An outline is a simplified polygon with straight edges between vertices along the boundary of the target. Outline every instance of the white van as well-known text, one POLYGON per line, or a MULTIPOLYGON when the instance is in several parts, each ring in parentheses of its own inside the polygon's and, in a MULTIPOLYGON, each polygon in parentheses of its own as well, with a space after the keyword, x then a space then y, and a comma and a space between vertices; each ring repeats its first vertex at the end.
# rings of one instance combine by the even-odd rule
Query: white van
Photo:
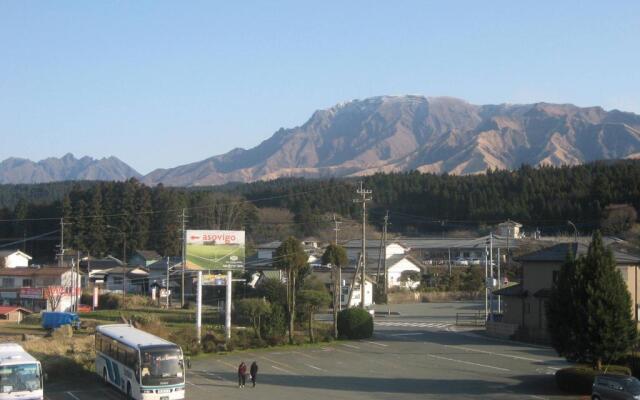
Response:
POLYGON ((0 344, 0 400, 10 399, 33 400, 43 400, 43 375, 40 362, 24 350, 20 345, 13 343, 0 344))

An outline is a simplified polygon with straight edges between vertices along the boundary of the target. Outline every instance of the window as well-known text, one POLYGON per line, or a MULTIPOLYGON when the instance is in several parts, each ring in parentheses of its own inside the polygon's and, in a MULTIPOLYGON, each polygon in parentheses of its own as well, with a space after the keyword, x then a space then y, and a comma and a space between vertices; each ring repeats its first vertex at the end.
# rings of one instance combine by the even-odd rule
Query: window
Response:
POLYGON ((114 276, 113 279, 113 284, 116 285, 122 285, 122 283, 123 281, 121 276, 114 276))
POLYGON ((23 279, 22 283, 22 287, 24 287, 29 288, 33 286, 33 282, 32 279, 23 279))
POLYGON ((14 280, 14 278, 2 278, 2 287, 5 288, 13 288, 15 283, 14 280))
POLYGON ((553 271, 552 274, 552 280, 553 284, 557 284, 559 277, 559 271, 553 271))

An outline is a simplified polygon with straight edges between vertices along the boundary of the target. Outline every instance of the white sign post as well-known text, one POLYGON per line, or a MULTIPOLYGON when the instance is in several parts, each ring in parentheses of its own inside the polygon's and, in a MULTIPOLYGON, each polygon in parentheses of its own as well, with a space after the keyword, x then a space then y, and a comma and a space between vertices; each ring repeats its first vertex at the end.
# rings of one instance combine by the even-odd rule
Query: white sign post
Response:
POLYGON ((230 269, 227 273, 227 282, 226 299, 225 308, 226 306, 225 317, 225 333, 226 343, 230 342, 231 336, 231 313, 232 291, 232 272, 230 269))

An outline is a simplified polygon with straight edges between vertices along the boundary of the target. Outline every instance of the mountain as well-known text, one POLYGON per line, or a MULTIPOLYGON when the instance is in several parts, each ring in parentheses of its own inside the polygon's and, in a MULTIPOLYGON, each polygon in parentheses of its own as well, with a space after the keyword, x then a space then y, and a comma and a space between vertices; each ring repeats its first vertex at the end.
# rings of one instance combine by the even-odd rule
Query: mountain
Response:
POLYGON ((273 136, 251 149, 235 149, 225 154, 175 168, 154 170, 142 179, 149 184, 161 183, 172 186, 216 185, 234 181, 245 182, 293 176, 316 177, 342 177, 396 171, 417 170, 425 172, 461 174, 478 174, 490 169, 512 169, 524 164, 535 165, 572 165, 602 159, 640 158, 640 115, 615 110, 606 111, 600 107, 581 108, 570 104, 474 105, 459 99, 444 97, 427 98, 420 96, 381 96, 339 104, 329 109, 316 111, 304 125, 290 129, 279 129, 273 136))
POLYGON ((61 158, 49 158, 36 162, 27 159, 15 158, 10 158, 0 162, 0 184, 18 184, 43 183, 56 181, 77 180, 95 180, 120 181, 132 178, 141 178, 141 175, 132 168, 117 158, 113 157, 98 159, 94 159, 90 157, 84 157, 77 159, 71 154, 67 154, 61 158))

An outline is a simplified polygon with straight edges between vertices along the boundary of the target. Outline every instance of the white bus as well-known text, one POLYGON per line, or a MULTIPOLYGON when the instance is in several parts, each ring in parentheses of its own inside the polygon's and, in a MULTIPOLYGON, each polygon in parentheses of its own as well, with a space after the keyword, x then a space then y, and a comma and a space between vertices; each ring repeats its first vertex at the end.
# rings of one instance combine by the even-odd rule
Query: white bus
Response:
POLYGON ((43 376, 40 362, 24 350, 20 345, 13 343, 0 344, 0 399, 43 400, 43 376))
POLYGON ((155 400, 173 400, 185 398, 185 365, 182 351, 179 346, 156 336, 138 329, 126 324, 98 325, 95 338, 96 344, 96 371, 102 378, 106 385, 113 385, 126 394, 128 399, 155 400))

